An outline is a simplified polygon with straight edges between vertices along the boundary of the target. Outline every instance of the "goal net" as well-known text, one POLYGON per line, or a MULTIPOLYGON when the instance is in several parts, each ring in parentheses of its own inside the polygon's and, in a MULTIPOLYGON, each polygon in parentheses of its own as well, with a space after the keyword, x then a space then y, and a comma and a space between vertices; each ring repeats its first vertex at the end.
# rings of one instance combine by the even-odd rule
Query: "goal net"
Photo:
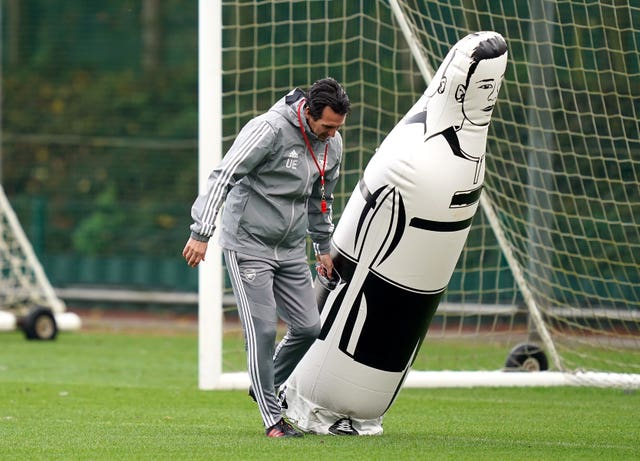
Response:
MULTIPOLYGON (((562 376, 561 383, 638 387, 640 368, 640 120, 637 91, 640 78, 640 8, 628 2, 508 1, 457 0, 453 1, 398 0, 322 1, 221 1, 222 151, 228 149, 236 134, 249 119, 267 109, 294 86, 305 87, 328 74, 343 83, 354 106, 342 133, 345 145, 343 168, 334 206, 336 221, 375 149, 422 93, 451 46, 470 31, 495 30, 507 39, 510 61, 488 134, 485 190, 466 245, 407 382, 425 383, 411 377, 426 373, 426 385, 437 381, 445 369, 463 373, 486 370, 499 381, 495 385, 524 376, 562 376), (494 373, 504 368, 511 351, 524 344, 540 346, 549 369, 547 373, 494 373)), ((224 308, 224 346, 220 355, 225 376, 244 371, 242 336, 234 305, 224 308)), ((453 386, 463 378, 454 374, 453 386)), ((465 374, 465 383, 476 383, 465 374)))

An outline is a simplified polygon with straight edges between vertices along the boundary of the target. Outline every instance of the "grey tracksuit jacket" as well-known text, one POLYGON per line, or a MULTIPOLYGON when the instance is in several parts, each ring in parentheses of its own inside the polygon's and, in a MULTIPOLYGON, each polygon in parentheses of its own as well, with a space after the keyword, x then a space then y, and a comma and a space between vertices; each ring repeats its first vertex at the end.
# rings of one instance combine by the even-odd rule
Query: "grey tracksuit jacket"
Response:
POLYGON ((270 108, 267 112, 251 120, 242 128, 233 144, 218 166, 211 172, 205 193, 196 198, 192 208, 191 237, 206 242, 214 234, 216 217, 226 198, 221 224, 220 245, 224 248, 255 256, 278 260, 285 260, 306 257, 305 236, 310 234, 316 253, 328 253, 333 229, 331 210, 334 189, 338 178, 342 152, 342 139, 339 133, 323 142, 311 131, 301 109, 301 119, 311 146, 321 167, 323 163, 326 142, 328 147, 325 175, 325 193, 329 212, 321 213, 320 174, 300 132, 297 110, 299 105, 304 103, 304 92, 294 89, 270 108))

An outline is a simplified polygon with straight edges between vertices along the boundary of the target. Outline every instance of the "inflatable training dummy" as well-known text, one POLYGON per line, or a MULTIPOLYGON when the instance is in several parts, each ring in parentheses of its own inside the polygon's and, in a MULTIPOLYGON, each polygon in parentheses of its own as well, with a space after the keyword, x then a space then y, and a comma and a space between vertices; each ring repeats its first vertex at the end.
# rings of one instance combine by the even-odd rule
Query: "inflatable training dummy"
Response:
POLYGON ((304 431, 323 434, 381 434, 383 416, 395 399, 422 342, 461 253, 477 209, 484 178, 487 131, 507 64, 507 45, 502 36, 494 32, 481 32, 466 36, 451 49, 424 94, 387 136, 365 169, 363 176, 346 205, 332 239, 332 254, 339 279, 331 281, 316 279, 316 291, 323 324, 320 335, 283 387, 285 415, 304 431))

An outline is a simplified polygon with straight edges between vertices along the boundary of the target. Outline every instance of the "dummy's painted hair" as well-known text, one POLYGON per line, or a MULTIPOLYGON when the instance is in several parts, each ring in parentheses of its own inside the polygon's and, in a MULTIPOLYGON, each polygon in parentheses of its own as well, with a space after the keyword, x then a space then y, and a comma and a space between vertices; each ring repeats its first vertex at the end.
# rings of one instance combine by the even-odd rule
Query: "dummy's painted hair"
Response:
POLYGON ((481 40, 473 51, 471 56, 472 60, 466 79, 465 86, 468 87, 471 77, 475 71, 480 61, 486 59, 492 59, 501 56, 507 52, 507 44, 503 37, 499 35, 493 35, 485 40, 481 40))

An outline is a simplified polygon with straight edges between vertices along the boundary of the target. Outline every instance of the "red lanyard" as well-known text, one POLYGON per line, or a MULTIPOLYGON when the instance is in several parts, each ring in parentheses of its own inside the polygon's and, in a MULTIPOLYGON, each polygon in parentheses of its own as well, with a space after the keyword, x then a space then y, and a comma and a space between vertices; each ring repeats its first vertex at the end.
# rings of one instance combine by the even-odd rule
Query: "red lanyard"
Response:
POLYGON ((323 162, 322 169, 320 166, 316 156, 312 148, 307 136, 302 122, 301 113, 301 109, 304 104, 304 98, 300 104, 299 104, 297 112, 300 128, 303 138, 308 149, 320 174, 321 190, 321 209, 322 213, 327 213, 327 204, 325 194, 325 173, 326 165, 328 154, 328 141, 325 145, 325 149, 323 162))

